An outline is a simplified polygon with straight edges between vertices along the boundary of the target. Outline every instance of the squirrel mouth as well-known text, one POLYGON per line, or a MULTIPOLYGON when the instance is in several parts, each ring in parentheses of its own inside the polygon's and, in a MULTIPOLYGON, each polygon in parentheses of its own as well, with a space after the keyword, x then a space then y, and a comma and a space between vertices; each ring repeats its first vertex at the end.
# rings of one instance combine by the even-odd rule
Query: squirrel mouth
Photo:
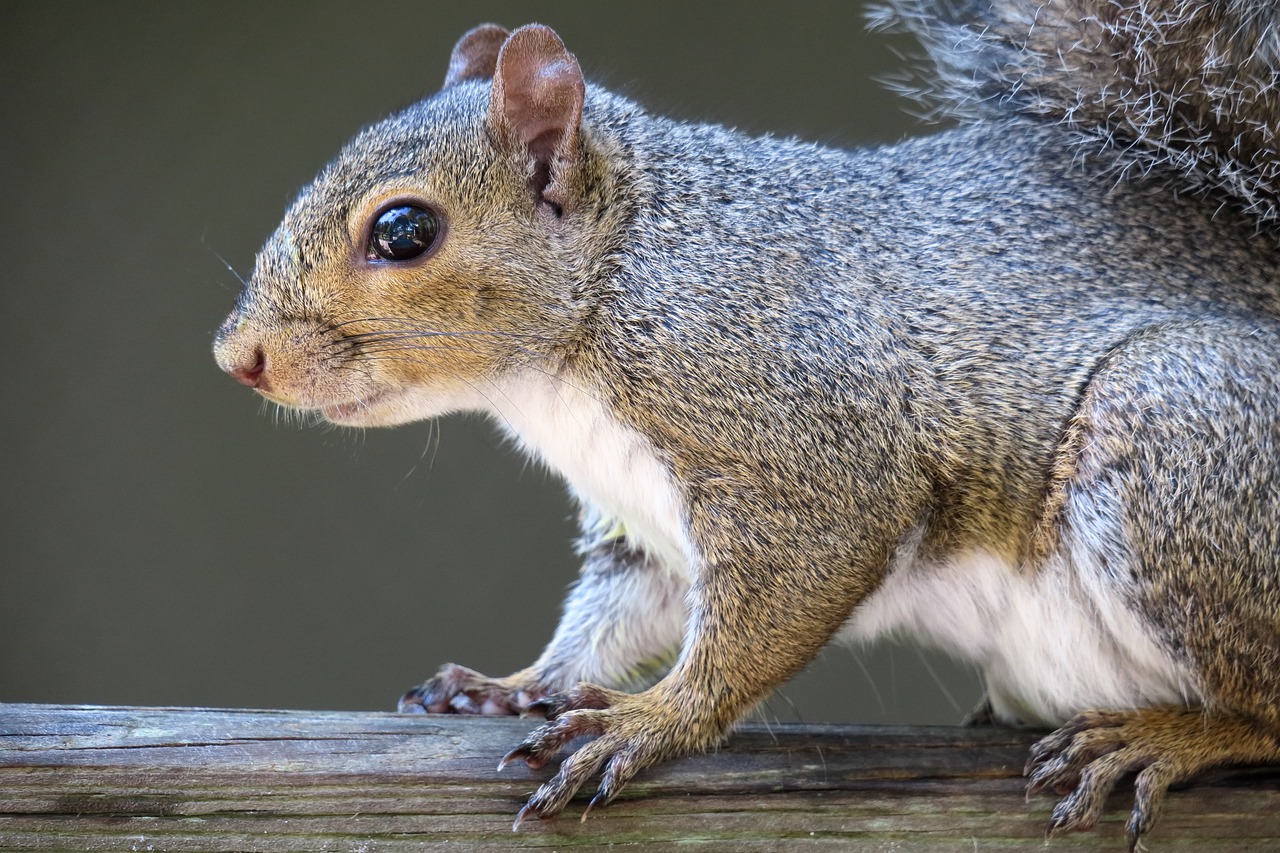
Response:
POLYGON ((320 411, 327 420, 337 423, 366 420, 376 406, 387 399, 389 395, 385 392, 379 392, 369 396, 344 402, 321 406, 320 411))

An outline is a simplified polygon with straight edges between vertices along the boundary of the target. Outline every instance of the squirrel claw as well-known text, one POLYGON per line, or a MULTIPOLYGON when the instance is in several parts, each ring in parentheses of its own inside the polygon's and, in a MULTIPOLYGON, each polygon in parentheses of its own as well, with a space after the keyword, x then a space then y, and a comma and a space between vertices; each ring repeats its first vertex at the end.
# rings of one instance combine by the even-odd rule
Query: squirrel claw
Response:
POLYGON ((1067 819, 1065 815, 1059 814, 1056 807, 1045 829, 1045 840, 1046 842, 1055 837, 1063 831, 1067 824, 1067 819))
POLYGON ((454 664, 446 664, 432 678, 403 694, 398 703, 399 713, 447 713, 471 715, 520 715, 532 704, 543 697, 543 691, 535 686, 536 680, 527 670, 506 678, 490 678, 468 668, 454 664))
POLYGON ((606 804, 606 801, 602 800, 601 794, 597 793, 589 802, 584 809, 580 819, 580 823, 585 823, 592 810, 599 805, 602 806, 606 804))
POLYGON ((546 763, 546 757, 534 754, 528 740, 506 753, 500 761, 496 770, 500 772, 514 760, 523 760, 529 768, 537 770, 546 763))
POLYGON ((543 696, 528 704, 529 711, 541 714, 548 720, 555 720, 567 712, 575 710, 602 710, 612 706, 622 694, 589 683, 581 683, 566 691, 543 696))
POLYGON ((555 694, 543 697, 531 702, 526 706, 525 711, 531 714, 539 715, 549 721, 553 720, 565 710, 564 703, 561 698, 562 694, 555 694))
POLYGON ((512 832, 518 832, 523 821, 532 811, 531 805, 527 804, 518 811, 512 826, 512 832))

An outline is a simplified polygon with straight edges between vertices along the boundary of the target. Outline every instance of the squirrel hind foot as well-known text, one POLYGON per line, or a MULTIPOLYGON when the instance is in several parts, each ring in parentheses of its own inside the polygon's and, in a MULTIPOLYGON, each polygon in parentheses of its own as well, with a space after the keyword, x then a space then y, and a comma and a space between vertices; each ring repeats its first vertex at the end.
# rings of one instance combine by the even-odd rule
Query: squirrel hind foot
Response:
POLYGON ((1213 767, 1280 761, 1280 734, 1250 719, 1227 713, 1212 713, 1203 708, 1163 708, 1119 711, 1089 711, 1080 715, 1032 746, 1024 773, 1028 778, 1028 796, 1048 789, 1064 796, 1053 809, 1046 835, 1093 828, 1102 814, 1107 797, 1122 776, 1136 772, 1133 808, 1126 827, 1130 852, 1158 819, 1168 788, 1213 767))

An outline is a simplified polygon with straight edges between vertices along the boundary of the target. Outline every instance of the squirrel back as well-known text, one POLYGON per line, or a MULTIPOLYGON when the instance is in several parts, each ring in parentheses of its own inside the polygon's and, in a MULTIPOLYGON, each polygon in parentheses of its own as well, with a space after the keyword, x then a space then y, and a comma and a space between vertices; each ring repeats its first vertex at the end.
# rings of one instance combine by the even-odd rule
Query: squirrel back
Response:
POLYGON ((1039 0, 893 0, 873 15, 878 26, 910 30, 925 47, 935 67, 903 82, 903 89, 944 114, 970 121, 1017 113, 1058 123, 1073 132, 1076 155, 1090 168, 1113 173, 1117 179, 1160 180, 1172 190, 1209 194, 1254 216, 1260 229, 1275 233, 1280 225, 1280 6, 1270 0, 1039 0))

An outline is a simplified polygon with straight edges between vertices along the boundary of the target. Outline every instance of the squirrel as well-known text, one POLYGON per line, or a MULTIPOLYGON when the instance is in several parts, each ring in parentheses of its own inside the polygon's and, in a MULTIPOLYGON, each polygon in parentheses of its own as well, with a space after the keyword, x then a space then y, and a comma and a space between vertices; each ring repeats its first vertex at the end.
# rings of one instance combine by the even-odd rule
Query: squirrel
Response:
POLYGON ((289 207, 214 343, 219 366, 269 400, 348 426, 394 425, 460 410, 486 412, 531 456, 561 474, 581 508, 581 570, 547 650, 525 670, 495 678, 452 664, 401 699, 401 711, 545 715, 547 720, 501 760, 540 768, 577 736, 591 735, 526 802, 516 818, 556 816, 589 779, 600 779, 589 809, 608 803, 642 767, 716 746, 731 725, 834 640, 903 632, 977 664, 988 692, 978 719, 1058 728, 1030 749, 1028 790, 1057 792, 1049 833, 1092 828, 1118 778, 1136 772, 1129 848, 1154 825, 1169 787, 1215 766, 1280 763, 1280 161, 1280 10, 1261 0, 895 0, 877 19, 913 30, 934 59, 925 98, 960 121, 948 130, 886 146, 850 151, 664 119, 584 79, 576 59, 549 27, 480 25, 456 43, 441 91, 358 134, 289 207))

